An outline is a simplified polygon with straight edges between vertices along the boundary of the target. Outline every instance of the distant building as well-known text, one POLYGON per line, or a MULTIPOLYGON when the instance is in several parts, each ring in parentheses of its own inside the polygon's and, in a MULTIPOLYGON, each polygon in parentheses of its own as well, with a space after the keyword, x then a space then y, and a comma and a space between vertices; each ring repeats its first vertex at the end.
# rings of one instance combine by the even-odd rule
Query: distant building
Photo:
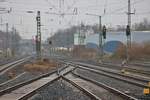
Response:
POLYGON ((74 36, 74 45, 85 45, 87 43, 85 41, 86 37, 84 32, 79 32, 81 33, 75 33, 74 36))

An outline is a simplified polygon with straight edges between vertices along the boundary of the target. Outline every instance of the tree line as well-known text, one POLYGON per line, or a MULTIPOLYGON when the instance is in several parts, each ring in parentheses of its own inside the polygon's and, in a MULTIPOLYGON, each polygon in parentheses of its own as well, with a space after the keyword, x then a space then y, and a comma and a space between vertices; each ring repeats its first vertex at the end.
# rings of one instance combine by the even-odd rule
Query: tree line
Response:
MULTIPOLYGON (((84 30, 86 34, 90 33, 91 34, 98 34, 99 32, 99 26, 98 24, 90 25, 85 25, 82 23, 81 25, 73 26, 69 28, 65 29, 59 30, 51 37, 48 38, 48 41, 52 41, 52 46, 59 46, 64 47, 73 45, 74 41, 74 35, 75 33, 79 33, 80 30, 84 30)), ((133 24, 131 30, 134 31, 150 31, 150 21, 149 23, 148 19, 144 18, 143 21, 142 21, 138 23, 133 24)), ((110 32, 125 31, 126 29, 126 25, 118 25, 114 28, 115 27, 109 27, 105 26, 107 27, 107 31, 110 32)))
POLYGON ((15 28, 11 28, 13 29, 7 33, 8 32, 0 31, 0 50, 2 50, 2 51, 8 48, 14 51, 17 51, 19 47, 19 42, 21 39, 20 35, 19 34, 15 28))

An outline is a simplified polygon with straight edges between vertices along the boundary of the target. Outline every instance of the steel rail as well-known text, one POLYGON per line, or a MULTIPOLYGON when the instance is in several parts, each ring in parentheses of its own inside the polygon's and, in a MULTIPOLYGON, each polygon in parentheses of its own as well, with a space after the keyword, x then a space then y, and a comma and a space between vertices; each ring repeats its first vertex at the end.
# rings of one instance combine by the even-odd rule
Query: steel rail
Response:
POLYGON ((95 68, 99 66, 94 67, 90 67, 93 65, 86 64, 86 65, 79 63, 81 64, 71 62, 67 63, 69 62, 63 62, 65 63, 76 66, 78 68, 80 68, 88 70, 94 72, 98 74, 104 75, 108 77, 114 78, 122 81, 128 82, 128 83, 136 85, 142 87, 150 87, 147 85, 149 81, 150 80, 142 79, 137 77, 126 75, 112 71, 103 69, 99 68, 101 67, 97 68, 95 68), (134 81, 130 81, 126 79, 119 78, 119 76, 131 79, 136 80, 134 81), (118 77, 117 77, 113 75, 118 75, 118 77), (134 82, 136 81, 141 81, 139 82, 134 82), (102 71, 104 72, 99 72, 102 71), (145 84, 143 84, 144 82, 145 84))
POLYGON ((62 79, 63 79, 68 82, 70 83, 77 88, 82 91, 84 91, 82 92, 86 94, 93 100, 101 100, 101 99, 86 89, 77 84, 71 80, 63 76, 62 75, 62 79))
POLYGON ((107 85, 100 82, 96 81, 92 79, 87 78, 83 76, 73 73, 72 74, 81 78, 82 79, 87 80, 85 81, 90 81, 90 82, 95 84, 107 90, 120 96, 124 98, 124 99, 131 100, 139 100, 137 98, 133 97, 122 92, 118 90, 107 85))
POLYGON ((23 96, 18 99, 19 100, 26 100, 33 96, 33 95, 37 93, 37 91, 47 86, 55 81, 56 81, 61 78, 62 78, 63 75, 67 75, 68 74, 77 68, 73 68, 73 69, 68 71, 61 75, 62 74, 59 75, 54 79, 43 85, 38 88, 23 96))
POLYGON ((109 63, 102 63, 104 64, 99 64, 99 66, 108 67, 114 68, 118 68, 120 70, 124 69, 129 70, 133 72, 136 72, 147 75, 150 75, 150 71, 144 70, 145 69, 140 69, 136 67, 137 68, 128 66, 122 66, 117 64, 109 63))
POLYGON ((38 91, 43 88, 48 86, 50 84, 54 82, 55 81, 56 81, 62 77, 60 76, 59 76, 54 79, 43 85, 37 89, 32 91, 29 93, 19 98, 18 100, 27 100, 28 99, 37 93, 37 91, 38 91))
POLYGON ((0 69, 0 73, 1 73, 8 69, 12 66, 16 66, 25 62, 32 57, 30 56, 28 57, 27 57, 20 59, 16 61, 14 61, 10 63, 10 62, 6 64, 2 65, 1 65, 0 69))
MULTIPOLYGON (((99 66, 110 68, 110 67, 114 69, 115 68, 116 70, 116 68, 120 70, 124 69, 129 70, 133 72, 136 72, 141 74, 150 75, 150 71, 144 70, 145 69, 134 68, 133 66, 133 68, 126 66, 121 66, 121 63, 120 65, 111 63, 105 63, 101 64, 97 65, 99 66)), ((83 66, 87 65, 91 65, 92 64, 89 64, 76 61, 67 60, 63 59, 63 61, 66 61, 71 63, 75 63, 81 65, 85 65, 83 66)), ((92 65, 93 66, 98 66, 96 65, 92 65)), ((62 59, 61 58, 61 60, 62 60, 62 59)))
MULTIPOLYGON (((0 91, 0 96, 5 95, 3 94, 10 93, 12 91, 17 89, 21 87, 29 84, 33 82, 43 78, 46 77, 47 77, 52 74, 57 73, 57 69, 55 70, 54 70, 48 73, 44 74, 32 79, 30 79, 27 81, 20 83, 17 84, 11 87, 9 87, 5 89, 0 91)), ((66 67, 60 68, 60 71, 68 67, 69 66, 64 66, 66 67)))
MULTIPOLYGON (((140 82, 132 81, 129 79, 120 78, 118 75, 118 77, 113 75, 114 74, 110 74, 107 72, 108 73, 98 71, 94 69, 87 68, 83 67, 80 67, 78 66, 79 69, 82 69, 90 71, 100 75, 102 75, 116 79, 122 81, 135 85, 143 88, 148 87, 149 87, 146 83, 144 84, 140 82)), ((125 78, 126 78, 126 77, 125 76, 125 78)))

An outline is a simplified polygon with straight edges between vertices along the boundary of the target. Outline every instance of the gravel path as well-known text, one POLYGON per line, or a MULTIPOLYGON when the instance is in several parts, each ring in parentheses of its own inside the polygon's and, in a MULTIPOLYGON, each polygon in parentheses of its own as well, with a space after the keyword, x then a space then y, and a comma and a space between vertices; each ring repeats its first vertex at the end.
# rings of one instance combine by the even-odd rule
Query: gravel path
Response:
POLYGON ((45 88, 44 88, 41 90, 37 92, 38 93, 29 99, 30 100, 91 100, 91 98, 90 98, 85 94, 73 86, 67 82, 63 80, 60 80, 56 81, 45 88))

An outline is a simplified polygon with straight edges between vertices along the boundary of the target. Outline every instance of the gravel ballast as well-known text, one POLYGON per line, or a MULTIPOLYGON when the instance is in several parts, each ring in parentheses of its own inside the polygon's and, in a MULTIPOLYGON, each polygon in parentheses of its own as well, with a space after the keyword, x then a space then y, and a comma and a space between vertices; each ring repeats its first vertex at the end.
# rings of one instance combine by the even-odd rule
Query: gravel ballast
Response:
POLYGON ((37 92, 37 94, 31 97, 29 100, 93 100, 81 91, 73 86, 69 83, 65 81, 60 79, 60 80, 53 82, 55 83, 50 84, 45 88, 44 88, 37 92))

